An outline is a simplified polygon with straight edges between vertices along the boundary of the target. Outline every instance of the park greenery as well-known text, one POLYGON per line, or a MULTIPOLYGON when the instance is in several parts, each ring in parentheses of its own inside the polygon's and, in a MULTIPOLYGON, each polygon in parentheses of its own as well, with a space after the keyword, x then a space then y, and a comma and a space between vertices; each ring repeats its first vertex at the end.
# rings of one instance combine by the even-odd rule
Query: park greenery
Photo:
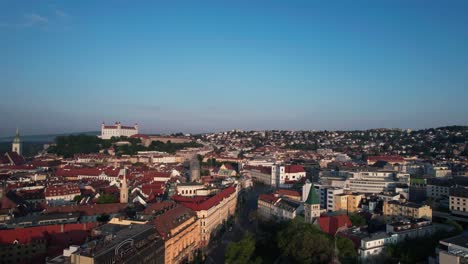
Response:
POLYGON ((139 151, 158 151, 173 154, 177 151, 185 148, 196 147, 201 147, 201 144, 194 142, 178 143, 154 141, 147 147, 141 144, 141 140, 137 138, 119 137, 113 137, 108 140, 104 140, 95 136, 79 134, 81 135, 60 136, 56 138, 55 142, 56 144, 48 149, 48 153, 53 153, 67 158, 72 157, 76 154, 85 154, 98 153, 102 150, 107 149, 113 146, 116 154, 119 155, 135 155, 139 151), (127 144, 115 144, 118 142, 123 142, 121 141, 128 142, 127 144))
POLYGON ((114 195, 110 194, 103 194, 98 197, 97 202, 99 204, 104 204, 113 203, 117 202, 117 200, 114 195))
MULTIPOLYGON (((36 155, 41 151, 43 150, 43 146, 45 142, 23 142, 22 145, 22 155, 25 157, 31 157, 36 155)), ((11 151, 12 146, 10 142, 0 142, 0 153, 3 154, 3 153, 11 151)))
POLYGON ((360 215, 358 214, 352 213, 348 215, 348 216, 354 227, 355 226, 359 226, 358 227, 364 226, 368 223, 366 223, 366 219, 360 215))
MULTIPOLYGON (((260 224, 255 237, 247 233, 240 241, 229 244, 225 253, 226 263, 331 263, 334 252, 334 238, 323 232, 316 226, 304 222, 302 218, 289 221, 277 223, 273 222, 264 222, 260 224)), ((346 238, 339 237, 337 241, 338 255, 342 263, 355 263, 357 255, 352 241, 346 238)))

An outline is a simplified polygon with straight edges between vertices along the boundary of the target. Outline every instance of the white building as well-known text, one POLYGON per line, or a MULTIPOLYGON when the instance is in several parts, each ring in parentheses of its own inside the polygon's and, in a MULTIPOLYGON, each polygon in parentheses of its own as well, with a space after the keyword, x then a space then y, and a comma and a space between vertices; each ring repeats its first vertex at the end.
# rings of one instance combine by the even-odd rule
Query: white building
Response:
POLYGON ((113 125, 107 125, 103 122, 101 126, 101 134, 100 138, 105 139, 110 139, 113 137, 123 137, 121 136, 129 137, 138 134, 138 123, 133 126, 122 126, 120 122, 117 122, 113 125))
POLYGON ((358 250, 358 255, 361 260, 381 254, 385 247, 390 244, 394 244, 398 241, 395 235, 390 235, 385 232, 376 232, 378 233, 373 233, 366 237, 361 239, 361 244, 358 250))
POLYGON ((304 208, 303 204, 297 201, 276 196, 272 194, 260 194, 258 201, 258 213, 259 217, 263 220, 276 220, 281 221, 294 219, 298 214, 303 212, 304 208))
POLYGON ((349 189, 353 192, 368 193, 378 193, 394 189, 397 182, 396 179, 396 174, 393 172, 377 171, 375 172, 357 172, 351 173, 353 176, 347 180, 347 185, 349 189))
POLYGON ((307 175, 306 174, 306 173, 303 166, 297 165, 285 165, 287 166, 274 165, 271 172, 272 177, 272 181, 275 182, 275 186, 278 187, 284 187, 289 183, 293 182, 298 181, 307 175))
POLYGON ((438 248, 436 248, 436 253, 438 256, 438 263, 444 264, 447 263, 453 264, 465 263, 468 258, 468 237, 462 235, 449 238, 439 241, 440 244, 438 248))
POLYGON ((396 243, 402 242, 408 239, 411 239, 419 237, 423 237, 432 235, 434 231, 433 226, 431 221, 423 218, 415 219, 405 220, 398 222, 391 223, 387 223, 386 228, 387 233, 391 235, 396 238, 396 243))
POLYGON ((335 210, 335 196, 339 195, 344 193, 344 190, 340 188, 331 187, 326 189, 326 208, 328 212, 331 212, 335 210))
POLYGON ((437 179, 428 179, 427 182, 426 189, 426 193, 427 197, 429 197, 433 199, 437 199, 448 198, 450 194, 450 188, 454 185, 456 184, 450 180, 439 179, 435 178, 437 179))
POLYGON ((245 165, 242 170, 242 174, 249 176, 253 181, 264 184, 266 185, 275 186, 275 182, 273 181, 272 174, 272 167, 260 166, 255 166, 245 165))

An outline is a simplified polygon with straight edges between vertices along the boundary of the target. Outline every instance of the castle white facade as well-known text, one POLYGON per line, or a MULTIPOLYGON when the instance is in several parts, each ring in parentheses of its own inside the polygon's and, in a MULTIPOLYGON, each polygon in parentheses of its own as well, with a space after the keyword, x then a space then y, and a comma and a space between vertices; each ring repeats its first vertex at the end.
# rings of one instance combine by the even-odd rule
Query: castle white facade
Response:
POLYGON ((105 139, 110 139, 113 137, 123 137, 121 136, 129 137, 133 135, 138 134, 138 123, 133 126, 123 126, 120 122, 116 122, 114 125, 107 125, 103 122, 101 126, 101 133, 100 138, 105 139))

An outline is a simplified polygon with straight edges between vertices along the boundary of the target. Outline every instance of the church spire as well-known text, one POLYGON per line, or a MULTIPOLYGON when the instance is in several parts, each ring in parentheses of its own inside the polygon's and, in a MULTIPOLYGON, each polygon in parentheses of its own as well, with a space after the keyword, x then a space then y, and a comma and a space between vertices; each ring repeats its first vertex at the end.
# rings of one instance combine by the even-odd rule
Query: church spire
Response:
POLYGON ((313 183, 312 184, 310 188, 308 196, 305 202, 304 203, 305 217, 305 221, 308 223, 314 223, 317 218, 320 217, 320 199, 317 193, 313 183))
POLYGON ((309 205, 316 204, 320 204, 320 200, 318 196, 313 183, 312 182, 307 199, 305 202, 307 204, 311 204, 309 205))
POLYGON ((12 152, 15 152, 20 155, 22 154, 22 146, 20 137, 19 133, 19 129, 17 127, 16 132, 16 134, 13 140, 12 145, 12 152))
POLYGON ((20 143, 20 137, 19 130, 17 127, 16 132, 13 142, 16 143, 20 143))
POLYGON ((120 190, 120 203, 128 203, 128 190, 126 176, 126 168, 124 168, 124 172, 123 176, 122 183, 120 190))

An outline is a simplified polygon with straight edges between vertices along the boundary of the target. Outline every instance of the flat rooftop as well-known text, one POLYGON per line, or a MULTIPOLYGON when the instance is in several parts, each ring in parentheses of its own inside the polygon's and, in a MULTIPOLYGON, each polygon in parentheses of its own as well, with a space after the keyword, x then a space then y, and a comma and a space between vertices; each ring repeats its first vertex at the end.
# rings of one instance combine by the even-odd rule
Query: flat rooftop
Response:
POLYGON ((104 233, 103 236, 84 245, 81 249, 81 255, 90 256, 96 256, 111 249, 116 246, 120 243, 127 239, 134 237, 140 234, 149 230, 154 229, 154 226, 151 225, 141 224, 124 226, 126 225, 107 224, 100 227, 98 230, 104 233))

